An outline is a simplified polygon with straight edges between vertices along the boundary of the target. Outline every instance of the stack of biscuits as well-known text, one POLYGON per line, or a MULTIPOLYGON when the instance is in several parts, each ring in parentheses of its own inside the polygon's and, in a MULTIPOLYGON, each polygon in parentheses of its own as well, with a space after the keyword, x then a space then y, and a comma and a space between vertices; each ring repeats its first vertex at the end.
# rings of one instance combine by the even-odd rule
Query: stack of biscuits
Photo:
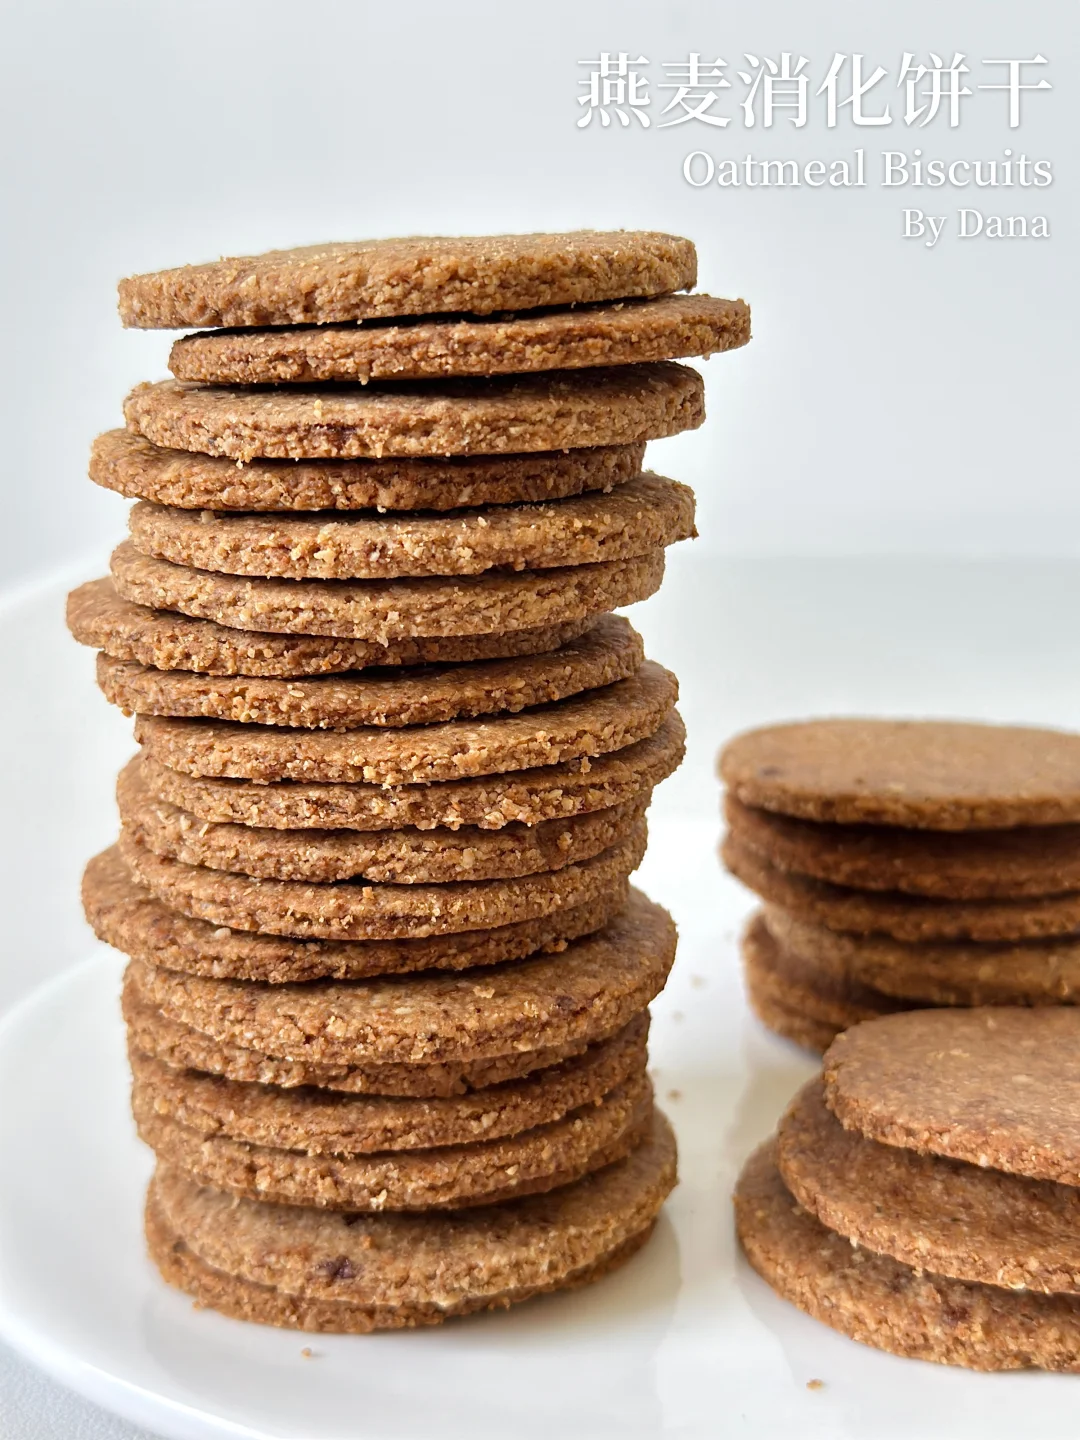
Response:
POLYGON ((895 1354, 983 1370, 1041 1369, 1080 1372, 1080 1009, 1004 1007, 913 1011, 859 1024, 838 1037, 825 1055, 824 1074, 803 1087, 781 1121, 777 1135, 751 1157, 739 1181, 735 1201, 738 1233, 750 1263, 779 1294, 847 1336, 895 1354))
POLYGON ((1075 1005, 1080 1001, 1080 735, 1044 729, 946 722, 834 719, 767 727, 738 736, 720 756, 728 830, 721 853, 729 870, 766 902, 751 920, 742 942, 746 982, 753 1009, 771 1029, 819 1052, 849 1025, 897 1010, 924 1006, 1075 1005))
POLYGON ((628 884, 646 846, 645 813, 653 787, 678 765, 684 744, 673 675, 644 657, 640 636, 613 611, 657 590, 668 545, 694 534, 692 492, 642 468, 645 443, 702 423, 701 376, 673 360, 736 348, 750 338, 745 304, 683 293, 697 278, 693 244, 661 233, 581 234, 387 241, 311 247, 133 277, 120 285, 120 315, 132 327, 200 329, 173 344, 170 381, 139 386, 125 402, 126 427, 96 441, 91 478, 136 502, 109 576, 73 593, 68 618, 76 638, 97 648, 100 688, 135 720, 140 752, 119 777, 120 840, 85 872, 85 910, 97 934, 130 957, 123 993, 139 1132, 158 1156, 145 1220, 151 1253, 165 1277, 203 1303, 243 1318, 316 1330, 355 1331, 429 1323, 596 1279, 644 1243, 675 1177, 674 1138, 654 1106, 645 1066, 649 1003, 663 986, 676 949, 671 917, 628 884))

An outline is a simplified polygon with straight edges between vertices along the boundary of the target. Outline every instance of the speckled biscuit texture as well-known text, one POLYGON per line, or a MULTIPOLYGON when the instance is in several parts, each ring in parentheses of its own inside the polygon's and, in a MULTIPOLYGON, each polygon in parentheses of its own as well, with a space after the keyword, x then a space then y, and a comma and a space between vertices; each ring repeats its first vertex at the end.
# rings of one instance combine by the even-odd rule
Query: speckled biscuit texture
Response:
POLYGON ((1080 931, 1080 893, 1009 900, 944 900, 886 892, 856 890, 781 870, 729 833, 721 849, 726 868, 767 902, 811 923, 857 934, 884 934, 900 940, 915 942, 957 940, 1009 941, 1073 935, 1080 931))
POLYGON ((504 1308, 533 1295, 593 1280, 623 1261, 647 1238, 660 1208, 676 1181, 675 1142, 668 1123, 657 1113, 649 1136, 624 1160, 557 1190, 507 1205, 475 1208, 458 1213, 355 1215, 245 1201, 191 1183, 160 1166, 148 1196, 147 1232, 151 1253, 166 1279, 193 1295, 198 1302, 239 1318, 307 1330, 359 1332, 436 1323, 472 1311, 504 1308))
POLYGON ((826 1101, 843 1124, 877 1141, 1044 1180, 1080 1186, 1080 1012, 1074 1008, 997 1008, 913 1011, 860 1026, 838 1038, 825 1057, 826 1101))
POLYGON ((500 1139, 554 1123, 582 1107, 596 1104, 612 1091, 645 1073, 648 1014, 639 1016, 615 1036, 562 1063, 485 1091, 436 1098, 351 1096, 302 1087, 291 1089, 235 1081, 185 1068, 179 1069, 130 1047, 136 1108, 202 1135, 322 1156, 419 1151, 500 1139))
POLYGON ((946 899, 966 900, 1047 895, 1080 890, 1080 826, 1070 824, 946 832, 875 825, 850 825, 807 821, 744 805, 729 794, 724 807, 728 825, 740 843, 760 853, 775 867, 840 885, 946 899))
POLYGON ((850 1026, 892 1011, 903 1003, 860 984, 849 977, 832 975, 807 964, 794 955, 785 952, 769 930, 762 913, 758 912, 747 925, 741 944, 744 972, 748 991, 755 997, 766 997, 782 1009, 799 1015, 821 1027, 831 1027, 833 1035, 850 1026))
POLYGON ((108 699, 128 713, 230 720, 239 723, 339 730, 363 726, 411 726, 467 717, 516 712, 608 685, 634 675, 644 659, 643 642, 625 619, 606 615, 584 634, 558 649, 541 654, 437 668, 401 669, 350 676, 328 676, 305 679, 214 678, 183 671, 165 671, 100 654, 97 663, 97 682, 108 699))
POLYGON ((558 955, 540 955, 481 972, 441 973, 301 985, 261 985, 250 982, 203 979, 132 962, 140 995, 173 1019, 222 1042, 285 1057, 296 1054, 315 1064, 363 1065, 460 1063, 608 1037, 644 1010, 664 984, 675 954, 675 925, 665 911, 636 891, 626 909, 600 932, 574 942, 558 955))
POLYGON ((656 733, 670 714, 678 693, 674 675, 652 662, 645 662, 632 678, 553 704, 491 719, 461 720, 397 730, 370 726, 335 732, 190 719, 138 716, 135 737, 153 759, 173 769, 200 776, 252 780, 407 785, 516 771, 614 752, 656 733))
POLYGON ((750 1264, 780 1296, 849 1337, 894 1354, 986 1371, 1036 1368, 1070 1371, 1080 1370, 1080 1303, 1073 1296, 1041 1294, 949 1279, 856 1246, 828 1229, 796 1202, 784 1185, 777 1168, 775 1141, 753 1154, 739 1180, 735 1198, 737 1231, 750 1264))
POLYGON ((128 277, 119 284, 119 311, 126 327, 171 328, 316 324, 400 316, 462 312, 473 315, 661 295, 690 288, 696 283, 696 251, 691 241, 656 231, 585 231, 474 237, 411 237, 326 243, 214 261, 128 277))
POLYGON ((463 507, 547 501, 595 490, 607 491, 641 473, 645 443, 506 455, 368 459, 337 461, 255 460, 240 466, 230 459, 157 446, 130 430, 111 430, 98 437, 92 448, 89 474, 94 483, 128 497, 186 509, 223 511, 422 510, 444 511, 463 507))
POLYGON ((492 569, 526 570, 612 562, 636 557, 694 536, 694 493, 686 486, 648 472, 608 493, 599 492, 535 505, 495 506, 434 515, 361 513, 340 518, 317 513, 241 515, 179 509, 138 502, 128 516, 133 546, 141 553, 177 564, 225 574, 300 580, 392 579, 413 576, 477 575, 492 569))
POLYGON ((388 643, 298 635, 294 636, 230 628, 168 610, 154 609, 122 599, 110 577, 80 585, 67 599, 67 623, 75 639, 123 663, 151 667, 159 671, 192 671, 215 676, 300 678, 366 670, 375 667, 455 664, 534 655, 554 650, 582 636, 594 621, 588 618, 502 634, 437 638, 404 638, 388 643))
POLYGON ((124 401, 127 426, 154 444, 247 462, 259 458, 304 460, 513 454, 597 446, 632 445, 698 428, 705 418, 702 377, 689 367, 669 362, 532 375, 420 382, 410 385, 329 385, 318 387, 212 387, 171 380, 138 385, 124 401))
POLYGON ((319 830, 293 831, 199 821, 185 810, 152 797, 143 783, 137 759, 122 770, 116 792, 124 833, 133 844, 180 863, 261 878, 322 884, 361 879, 388 884, 431 884, 513 878, 554 870, 589 859, 634 834, 644 816, 647 797, 609 809, 526 827, 515 823, 500 830, 391 830, 387 831, 319 830))
POLYGON ((799 920, 776 907, 767 907, 767 926, 783 949, 823 972, 847 978, 898 998, 929 1005, 1028 1005, 1080 1003, 1080 942, 1068 939, 1019 942, 902 942, 885 936, 845 934, 799 920))
POLYGON ((1000 1171, 881 1144, 844 1129, 825 1104, 821 1080, 814 1079, 798 1093, 781 1122, 778 1133, 778 1165, 782 1179, 797 1201, 831 1230, 868 1249, 935 1274, 1013 1289, 1077 1293, 1080 1289, 1080 1188, 1008 1175, 1000 1171))
MULTIPOLYGON (((440 1098, 464 1095, 526 1078, 586 1054, 591 1047, 588 1041, 571 1042, 561 1046, 514 1052, 489 1059, 425 1064, 379 1064, 317 1063, 302 1055, 272 1056, 235 1044, 215 1040, 195 1028, 171 1019, 141 994, 137 967, 129 967, 123 980, 122 1007, 128 1029, 129 1045, 176 1068, 191 1068, 236 1082, 270 1085, 280 1089, 314 1089, 338 1094, 391 1097, 440 1098)), ((614 1036, 597 1036, 594 1043, 603 1043, 614 1036)))
POLYGON ((669 360, 720 353, 743 345, 750 340, 750 311, 745 302, 695 294, 481 319, 412 320, 403 324, 348 324, 232 330, 186 336, 173 343, 168 366, 177 379, 216 384, 318 383, 328 381, 415 380, 457 376, 520 373, 669 360))
POLYGON ((115 846, 90 861, 82 880, 83 911, 98 938, 131 957, 155 966, 211 978, 265 981, 275 983, 323 979, 352 980, 378 975, 429 970, 466 970, 518 959, 539 952, 558 953, 572 940, 601 929, 624 907, 630 887, 623 878, 581 906, 563 908, 537 919, 495 928, 416 939, 359 942, 304 940, 232 929, 185 916, 165 905, 135 881, 115 846))
POLYGON ((792 723, 747 732, 730 742, 720 757, 720 774, 736 798, 746 805, 817 821, 878 824, 945 830, 960 830, 1063 823, 1080 821, 1080 735, 1052 730, 943 721, 905 721, 844 718, 792 723))
POLYGON ((359 783, 258 782, 192 776, 167 767, 145 752, 140 759, 144 782, 155 797, 176 804, 205 822, 232 822, 287 830, 311 828, 381 830, 412 826, 422 830, 468 826, 495 830, 512 823, 533 825, 622 804, 646 794, 677 767, 684 750, 685 728, 677 712, 672 711, 653 735, 605 755, 464 780, 390 787, 359 783))
POLYGON ((164 1162, 198 1184, 207 1184, 248 1199, 349 1211, 422 1211, 488 1205, 554 1189, 625 1157, 648 1128, 652 1106, 651 1086, 643 1075, 601 1099, 547 1125, 496 1140, 414 1151, 394 1151, 378 1154, 321 1156, 238 1141, 219 1135, 206 1137, 135 1103, 135 1115, 139 1135, 164 1162))
POLYGON ((389 644, 405 640, 492 635, 576 622, 650 597, 663 579, 665 551, 660 549, 627 561, 520 572, 496 572, 470 577, 418 577, 384 581, 324 582, 230 577, 140 555, 128 541, 114 551, 110 561, 113 583, 121 597, 137 604, 213 621, 226 627, 302 636, 334 637, 389 644))
POLYGON ((417 884, 380 884, 357 880, 322 884, 259 878, 182 863, 153 853, 122 831, 117 847, 136 879, 166 905, 186 915, 226 927, 304 939, 373 940, 417 938, 493 928, 532 920, 594 901, 637 868, 643 856, 647 840, 644 821, 639 821, 627 837, 592 858, 521 878, 417 884))

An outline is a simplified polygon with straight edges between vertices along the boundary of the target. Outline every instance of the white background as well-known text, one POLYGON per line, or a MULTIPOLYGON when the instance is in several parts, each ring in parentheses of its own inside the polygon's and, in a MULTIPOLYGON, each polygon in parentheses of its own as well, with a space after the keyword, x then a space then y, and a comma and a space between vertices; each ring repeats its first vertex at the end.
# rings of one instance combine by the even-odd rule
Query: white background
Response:
MULTIPOLYGON (((400 233, 642 226, 689 234, 699 245, 702 288, 752 301, 756 342, 706 365, 710 418, 704 430, 652 447, 651 464, 697 487, 701 540, 673 554, 666 589, 634 615, 655 655, 679 670, 691 735, 690 758, 657 802, 666 816, 714 816, 713 751, 731 730, 777 716, 845 710, 953 714, 1080 725, 1074 633, 1080 594, 1075 430, 1077 9, 1073 3, 733 4, 615 0, 393 5, 352 0, 135 0, 3 5, 0 92, 5 221, 0 230, 5 542, 0 555, 0 665, 6 678, 3 881, 7 936, 0 968, 0 1007, 86 950, 75 890, 82 862, 112 835, 111 778, 130 745, 130 727, 95 694, 90 661, 62 632, 64 582, 102 572, 126 507, 85 480, 86 451, 95 432, 120 423, 120 399, 135 382, 164 375, 169 336, 122 331, 115 315, 115 280, 134 271, 317 239, 400 233), (966 52, 978 83, 982 57, 1047 55, 1052 92, 1025 97, 1023 128, 1009 132, 1001 94, 974 95, 960 129, 824 130, 819 109, 805 130, 618 129, 576 129, 579 61, 607 48, 673 60, 801 52, 819 80, 836 50, 896 69, 902 51, 966 52), (954 158, 999 158, 1005 146, 1051 160, 1058 178, 1050 189, 979 192, 690 189, 680 171, 686 151, 801 159, 846 155, 864 143, 872 169, 883 147, 954 158), (933 251, 900 237, 905 204, 953 216, 958 205, 1051 217, 1051 241, 942 240, 933 251)), ((86 1410, 0 1351, 0 1438, 128 1437, 135 1432, 86 1410)))

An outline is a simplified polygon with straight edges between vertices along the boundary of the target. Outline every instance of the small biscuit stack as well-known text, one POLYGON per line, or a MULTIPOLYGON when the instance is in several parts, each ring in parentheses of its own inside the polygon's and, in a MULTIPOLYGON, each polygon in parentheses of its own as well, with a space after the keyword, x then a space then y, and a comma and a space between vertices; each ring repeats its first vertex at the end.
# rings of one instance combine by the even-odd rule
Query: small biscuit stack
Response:
POLYGON ((1080 1009, 1005 1008, 921 1011, 861 1023, 837 1038, 825 1055, 824 1074, 798 1093, 773 1139, 751 1157, 740 1179, 735 1198, 738 1233, 750 1263, 779 1294, 847 1336, 895 1354, 982 1370, 1039 1369, 1080 1372, 1080 1009))
POLYGON ((921 1006, 1035 1005, 1077 1004, 1080 993, 1080 735, 1031 728, 937 722, 835 719, 769 727, 738 736, 720 756, 728 828, 722 852, 727 867, 764 900, 766 906, 753 917, 742 942, 747 984, 752 1006, 768 1027, 820 1052, 845 1027, 895 1010, 921 1006))
POLYGON ((138 1129, 159 1158, 146 1209, 150 1250, 165 1277, 204 1303, 243 1318, 318 1330, 358 1331, 427 1323, 595 1279, 642 1245, 675 1178, 675 1145, 645 1075, 649 1003, 663 985, 676 948, 671 918, 627 883, 645 848, 645 811, 653 787, 677 766, 684 746, 673 675, 644 658, 640 636, 611 610, 651 595, 662 579, 665 546, 694 534, 692 493, 642 469, 644 443, 702 423, 702 380, 673 359, 737 347, 750 337, 743 303, 675 293, 695 283, 694 246, 658 233, 585 234, 336 244, 139 276, 120 285, 122 319, 135 327, 212 327, 172 346, 173 381, 138 387, 125 403, 127 427, 97 440, 90 470, 96 482, 137 501, 110 576, 73 593, 68 614, 75 637, 97 648, 101 689, 135 719, 140 752, 119 777, 120 841, 86 870, 84 905, 97 934, 131 957, 124 987, 138 1129))

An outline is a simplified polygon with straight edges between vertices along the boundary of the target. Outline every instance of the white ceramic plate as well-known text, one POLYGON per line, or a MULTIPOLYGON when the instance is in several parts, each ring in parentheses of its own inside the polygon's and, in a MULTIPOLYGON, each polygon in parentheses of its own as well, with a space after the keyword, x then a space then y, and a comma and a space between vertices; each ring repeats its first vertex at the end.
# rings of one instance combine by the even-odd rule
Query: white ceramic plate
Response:
POLYGON ((650 1246, 624 1269, 591 1289, 420 1333, 325 1338, 246 1325, 194 1309, 183 1296, 166 1288, 142 1253, 141 1198, 151 1163, 132 1133, 117 997, 121 961, 104 951, 30 997, 0 1027, 0 1333, 32 1360, 82 1394, 174 1440, 235 1436, 306 1440, 624 1440, 732 1436, 897 1440, 1028 1435, 1044 1440, 1077 1435, 1078 1382, 1039 1375, 979 1376, 880 1355, 839 1337, 775 1298, 734 1253, 729 1196, 738 1166, 814 1066, 796 1050, 767 1036, 745 1015, 732 941, 747 902, 715 869, 712 826, 657 824, 640 882, 675 912, 683 934, 675 976, 655 1010, 653 1053, 658 1095, 679 1131, 682 1181, 650 1246))

